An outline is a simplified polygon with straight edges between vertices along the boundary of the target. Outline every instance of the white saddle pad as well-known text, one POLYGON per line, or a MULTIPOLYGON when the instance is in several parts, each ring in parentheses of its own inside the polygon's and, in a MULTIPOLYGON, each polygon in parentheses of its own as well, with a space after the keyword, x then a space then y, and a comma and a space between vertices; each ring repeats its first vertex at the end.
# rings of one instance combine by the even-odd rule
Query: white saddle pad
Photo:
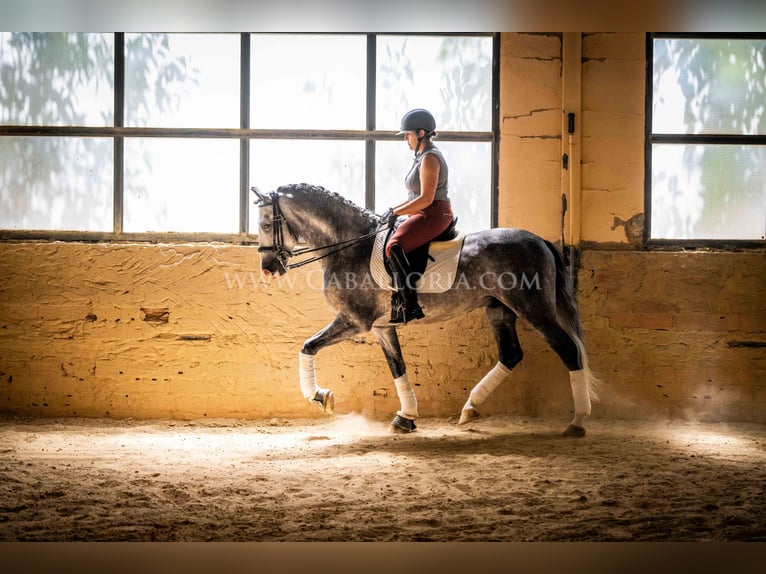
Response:
MULTIPOLYGON (((429 247, 429 256, 424 274, 416 284, 417 291, 421 293, 441 293, 451 288, 456 278, 458 264, 465 234, 459 233, 454 239, 446 241, 432 242, 429 247)), ((392 279, 385 269, 384 258, 384 244, 386 237, 385 232, 377 235, 372 252, 370 264, 371 275, 379 287, 393 291, 392 279)))

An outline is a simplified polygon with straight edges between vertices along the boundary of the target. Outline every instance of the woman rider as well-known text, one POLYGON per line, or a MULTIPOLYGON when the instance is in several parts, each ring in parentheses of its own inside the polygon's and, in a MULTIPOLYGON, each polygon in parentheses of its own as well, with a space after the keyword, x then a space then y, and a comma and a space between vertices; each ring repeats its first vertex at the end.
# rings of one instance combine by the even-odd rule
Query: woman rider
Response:
POLYGON ((399 216, 407 216, 394 233, 386 247, 386 255, 393 273, 394 285, 397 291, 392 298, 391 323, 405 323, 412 320, 423 318, 424 314, 418 302, 414 279, 410 282, 411 267, 406 254, 431 241, 447 229, 454 219, 448 194, 448 168, 442 153, 431 141, 435 136, 436 123, 432 114, 424 109, 413 109, 405 114, 401 121, 399 135, 403 135, 409 147, 415 154, 412 166, 404 179, 408 193, 407 200, 389 209, 386 216, 392 220, 399 216))

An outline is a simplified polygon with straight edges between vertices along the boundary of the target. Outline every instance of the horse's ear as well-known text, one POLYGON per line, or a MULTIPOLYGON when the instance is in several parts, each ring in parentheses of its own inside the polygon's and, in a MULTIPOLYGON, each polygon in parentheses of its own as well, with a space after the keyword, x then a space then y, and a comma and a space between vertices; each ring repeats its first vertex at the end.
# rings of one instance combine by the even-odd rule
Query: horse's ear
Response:
POLYGON ((256 205, 265 205, 268 201, 268 196, 260 192, 259 188, 252 186, 251 191, 256 195, 257 199, 255 202, 256 205))

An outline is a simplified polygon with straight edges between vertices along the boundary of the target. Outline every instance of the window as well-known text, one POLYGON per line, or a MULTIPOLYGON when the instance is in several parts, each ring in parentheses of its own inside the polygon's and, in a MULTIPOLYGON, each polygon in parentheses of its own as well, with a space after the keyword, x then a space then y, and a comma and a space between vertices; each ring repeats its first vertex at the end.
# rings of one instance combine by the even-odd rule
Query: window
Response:
POLYGON ((256 231, 251 185, 268 191, 284 184, 302 182, 321 185, 379 213, 404 195, 403 181, 412 155, 396 132, 400 118, 412 107, 428 107, 437 118, 438 144, 449 161, 451 194, 462 230, 471 231, 492 226, 497 180, 497 37, 487 34, 433 35, 372 34, 0 33, 0 236, 155 240, 159 237, 204 240, 212 236, 229 241, 248 241, 256 231))
MULTIPOLYGON (((376 114, 381 129, 397 131, 401 117, 409 108, 422 107, 429 109, 437 118, 437 133, 452 132, 491 132, 493 128, 492 60, 492 37, 403 36, 395 35, 377 37, 376 114)), ((489 228, 493 223, 490 209, 493 168, 493 140, 452 141, 447 137, 440 137, 435 141, 447 160, 449 167, 450 198, 461 229, 466 232, 489 228)), ((383 212, 388 206, 401 200, 402 176, 403 168, 411 159, 413 153, 399 142, 381 141, 376 145, 376 212, 383 212)))
POLYGON ((113 37, 109 34, 62 34, 0 33, 0 126, 11 125, 28 126, 44 136, 0 136, 0 229, 110 231, 112 226, 114 161, 112 139, 47 133, 43 126, 56 126, 62 129, 78 126, 99 128, 112 125, 114 120, 114 80, 113 37))
POLYGON ((648 60, 652 66, 647 78, 647 202, 650 240, 766 240, 766 36, 680 36, 652 35, 648 42, 648 60))
MULTIPOLYGON (((239 230, 239 142, 235 139, 210 139, 202 132, 193 137, 129 137, 124 140, 123 228, 125 232, 205 232, 235 235, 239 230)), ((125 126, 139 128, 238 128, 240 121, 240 43, 237 34, 125 34, 125 126)))

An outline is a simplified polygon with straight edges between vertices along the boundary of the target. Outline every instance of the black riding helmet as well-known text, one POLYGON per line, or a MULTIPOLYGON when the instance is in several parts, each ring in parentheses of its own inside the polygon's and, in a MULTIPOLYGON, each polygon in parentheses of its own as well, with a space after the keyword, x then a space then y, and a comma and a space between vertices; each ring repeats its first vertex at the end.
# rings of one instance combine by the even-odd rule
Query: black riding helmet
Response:
POLYGON ((408 131, 412 131, 418 134, 421 129, 425 131, 424 135, 417 138, 418 144, 415 150, 415 158, 418 158, 418 152, 421 143, 424 138, 429 138, 435 135, 436 124, 434 116, 428 111, 424 109, 418 108, 407 112, 402 119, 400 125, 400 130, 396 135, 402 135, 408 131))
POLYGON ((427 110, 418 108, 407 112, 403 117, 400 124, 400 130, 396 135, 402 135, 408 131, 413 131, 417 133, 422 129, 426 132, 425 137, 430 137, 435 134, 436 124, 434 116, 427 110))

